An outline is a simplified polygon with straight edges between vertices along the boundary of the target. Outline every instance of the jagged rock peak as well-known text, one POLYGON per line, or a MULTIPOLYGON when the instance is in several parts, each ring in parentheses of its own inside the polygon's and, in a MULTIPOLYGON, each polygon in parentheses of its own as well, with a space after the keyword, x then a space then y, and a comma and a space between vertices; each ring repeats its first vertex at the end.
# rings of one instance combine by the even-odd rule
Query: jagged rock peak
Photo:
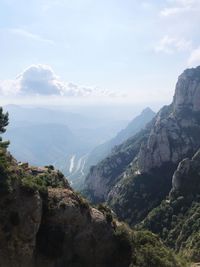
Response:
POLYGON ((181 111, 184 108, 191 109, 189 110, 196 111, 200 111, 200 66, 197 66, 199 67, 188 69, 186 69, 179 77, 176 87, 176 89, 173 101, 174 111, 177 112, 181 111))

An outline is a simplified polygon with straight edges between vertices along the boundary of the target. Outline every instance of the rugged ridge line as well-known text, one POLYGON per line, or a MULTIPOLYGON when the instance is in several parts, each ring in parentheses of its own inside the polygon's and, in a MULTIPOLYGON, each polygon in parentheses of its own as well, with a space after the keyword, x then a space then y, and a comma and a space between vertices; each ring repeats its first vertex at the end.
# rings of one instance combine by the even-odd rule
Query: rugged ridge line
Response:
POLYGON ((168 194, 171 188, 173 174, 178 164, 183 158, 192 156, 200 146, 200 82, 200 67, 185 70, 178 80, 172 104, 168 106, 163 107, 149 125, 141 132, 117 148, 109 157, 93 168, 91 170, 86 180, 86 195, 95 202, 102 201, 107 201, 120 218, 124 219, 133 224, 140 222, 147 215, 150 210, 158 205, 168 194))

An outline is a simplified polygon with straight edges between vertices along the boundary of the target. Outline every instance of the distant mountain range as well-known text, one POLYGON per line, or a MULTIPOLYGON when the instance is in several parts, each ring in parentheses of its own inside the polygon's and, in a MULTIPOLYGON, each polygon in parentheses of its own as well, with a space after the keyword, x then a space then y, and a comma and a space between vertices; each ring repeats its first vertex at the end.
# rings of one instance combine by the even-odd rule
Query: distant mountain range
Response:
POLYGON ((26 107, 14 105, 8 105, 3 108, 9 112, 9 119, 10 123, 4 137, 11 141, 9 149, 14 156, 20 161, 29 161, 31 164, 39 166, 50 164, 54 165, 62 171, 71 179, 71 174, 75 169, 80 171, 89 152, 93 150, 98 145, 103 142, 108 138, 112 136, 128 122, 120 120, 118 121, 109 119, 105 120, 94 116, 86 116, 64 110, 36 107, 26 107))

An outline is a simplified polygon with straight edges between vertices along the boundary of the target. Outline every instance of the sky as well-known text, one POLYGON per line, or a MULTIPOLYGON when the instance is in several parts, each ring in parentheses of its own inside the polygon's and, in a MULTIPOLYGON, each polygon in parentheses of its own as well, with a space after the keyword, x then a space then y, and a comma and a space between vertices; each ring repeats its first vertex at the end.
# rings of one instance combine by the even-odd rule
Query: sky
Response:
POLYGON ((126 103, 171 103, 177 78, 186 68, 200 65, 200 0, 72 0, 0 0, 0 98, 0 103, 22 101, 37 102, 60 103, 66 99, 75 99, 80 103, 86 100, 97 101, 113 101, 126 103))

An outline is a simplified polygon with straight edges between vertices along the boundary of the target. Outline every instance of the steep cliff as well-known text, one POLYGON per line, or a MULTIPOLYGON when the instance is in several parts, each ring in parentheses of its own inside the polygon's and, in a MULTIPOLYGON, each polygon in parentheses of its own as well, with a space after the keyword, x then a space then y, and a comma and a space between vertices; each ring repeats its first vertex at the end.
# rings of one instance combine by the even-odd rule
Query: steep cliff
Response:
POLYGON ((115 153, 113 153, 106 159, 92 169, 86 180, 86 194, 94 201, 107 201, 111 207, 115 210, 119 217, 126 220, 132 224, 138 223, 155 207, 167 196, 171 188, 172 178, 174 172, 178 164, 183 158, 192 156, 200 146, 200 114, 199 110, 200 92, 200 67, 196 67, 198 68, 185 70, 178 80, 173 101, 171 105, 163 107, 149 125, 145 129, 116 149, 115 153))

